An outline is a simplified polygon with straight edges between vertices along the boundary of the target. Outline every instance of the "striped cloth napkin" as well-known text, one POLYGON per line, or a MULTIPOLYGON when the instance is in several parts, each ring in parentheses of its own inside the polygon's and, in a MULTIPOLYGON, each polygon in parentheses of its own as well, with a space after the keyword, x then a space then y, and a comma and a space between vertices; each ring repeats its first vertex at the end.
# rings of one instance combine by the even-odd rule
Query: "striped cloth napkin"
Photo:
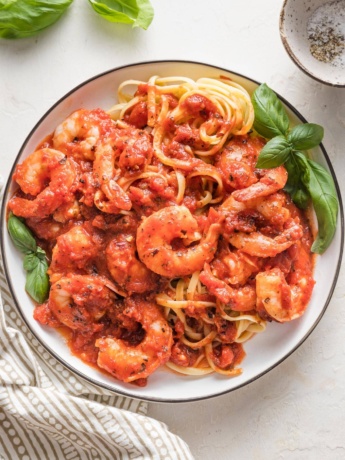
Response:
POLYGON ((166 425, 147 416, 148 403, 120 396, 94 386, 75 375, 57 361, 41 346, 28 329, 16 309, 3 273, 0 253, 0 458, 4 460, 54 460, 153 459, 176 460, 194 459, 186 443, 169 431, 166 425))

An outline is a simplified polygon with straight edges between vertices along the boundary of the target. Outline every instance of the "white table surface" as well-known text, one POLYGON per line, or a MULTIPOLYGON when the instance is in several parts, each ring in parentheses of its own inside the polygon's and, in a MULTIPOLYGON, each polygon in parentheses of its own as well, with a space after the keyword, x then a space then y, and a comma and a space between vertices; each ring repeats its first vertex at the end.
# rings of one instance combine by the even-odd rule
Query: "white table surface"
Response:
MULTIPOLYGON (((286 54, 279 37, 278 24, 282 0, 248 0, 244 1, 224 0, 152 0, 155 11, 155 19, 147 31, 129 26, 108 23, 94 13, 87 0, 75 0, 66 15, 52 27, 32 38, 12 41, 0 40, 0 173, 6 181, 17 152, 32 127, 51 105, 73 87, 92 76, 117 66, 139 61, 163 59, 197 60, 228 68, 260 81, 264 81, 294 105, 308 121, 322 124, 325 129, 324 145, 334 165, 342 192, 345 188, 345 89, 328 87, 312 80, 295 67, 286 54)), ((187 441, 196 459, 265 459, 312 460, 325 459, 345 459, 345 274, 343 265, 333 298, 321 322, 302 346, 279 366, 263 377, 244 388, 217 398, 190 404, 150 404, 149 415, 167 423, 170 429, 187 441)))

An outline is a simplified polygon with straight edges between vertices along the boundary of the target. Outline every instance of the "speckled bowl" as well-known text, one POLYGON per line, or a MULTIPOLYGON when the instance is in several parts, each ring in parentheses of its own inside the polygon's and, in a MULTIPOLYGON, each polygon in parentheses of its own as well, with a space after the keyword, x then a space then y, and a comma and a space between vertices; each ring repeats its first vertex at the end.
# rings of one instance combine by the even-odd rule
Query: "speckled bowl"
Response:
POLYGON ((313 78, 321 82, 332 86, 345 87, 345 0, 285 0, 280 15, 280 33, 282 41, 289 55, 299 68, 313 78), (335 16, 336 20, 332 20, 335 16))

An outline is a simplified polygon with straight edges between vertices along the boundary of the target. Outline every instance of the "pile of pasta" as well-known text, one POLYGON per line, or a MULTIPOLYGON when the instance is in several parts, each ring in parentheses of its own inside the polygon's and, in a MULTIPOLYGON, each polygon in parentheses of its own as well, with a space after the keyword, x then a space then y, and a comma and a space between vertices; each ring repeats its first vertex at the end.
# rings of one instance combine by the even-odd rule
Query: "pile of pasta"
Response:
POLYGON ((109 373, 119 380, 145 385, 149 375, 163 364, 179 374, 202 375, 214 372, 234 377, 243 371, 239 366, 245 355, 242 345, 256 334, 264 332, 268 321, 286 322, 301 316, 307 307, 313 287, 312 233, 306 215, 295 207, 284 188, 288 174, 283 166, 266 170, 256 168, 258 156, 266 141, 253 132, 254 112, 249 93, 242 87, 226 77, 197 79, 154 76, 146 82, 131 80, 123 82, 118 89, 118 103, 108 110, 83 108, 74 112, 55 129, 22 164, 18 165, 13 177, 20 187, 8 204, 14 215, 22 217, 48 255, 50 288, 48 301, 35 306, 34 317, 42 324, 62 331, 73 353, 86 362, 109 373))

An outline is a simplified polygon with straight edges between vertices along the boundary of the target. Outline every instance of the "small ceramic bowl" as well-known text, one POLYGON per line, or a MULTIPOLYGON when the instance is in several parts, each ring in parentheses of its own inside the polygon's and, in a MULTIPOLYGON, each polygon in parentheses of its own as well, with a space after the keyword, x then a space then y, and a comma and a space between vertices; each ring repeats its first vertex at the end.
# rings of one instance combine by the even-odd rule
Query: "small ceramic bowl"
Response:
POLYGON ((280 15, 280 33, 282 41, 291 59, 307 74, 318 81, 332 86, 345 87, 345 0, 285 0, 280 15))

